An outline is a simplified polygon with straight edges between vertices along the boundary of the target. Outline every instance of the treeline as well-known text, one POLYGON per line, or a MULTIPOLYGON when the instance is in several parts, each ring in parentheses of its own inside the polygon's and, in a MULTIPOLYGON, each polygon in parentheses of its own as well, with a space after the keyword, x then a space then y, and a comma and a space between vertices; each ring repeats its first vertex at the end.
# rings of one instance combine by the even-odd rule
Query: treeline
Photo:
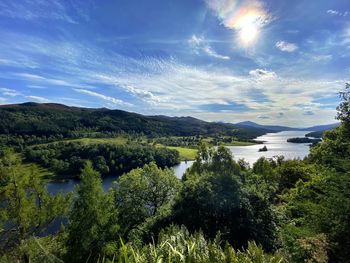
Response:
POLYGON ((85 164, 87 160, 92 160, 93 168, 103 175, 120 175, 131 170, 142 166, 149 163, 154 162, 161 168, 172 167, 176 164, 180 163, 179 153, 175 150, 163 148, 157 148, 150 145, 128 144, 123 145, 103 144, 97 144, 83 145, 77 142, 57 142, 29 147, 24 151, 24 155, 27 161, 38 163, 59 175, 66 177, 78 175, 85 164))
POLYGON ((296 143, 309 143, 316 144, 320 142, 322 140, 318 138, 316 138, 312 139, 314 138, 304 137, 294 137, 296 138, 291 138, 287 139, 287 142, 296 143))
POLYGON ((194 118, 186 117, 146 116, 119 110, 97 109, 93 109, 70 107, 64 105, 48 103, 49 104, 23 103, 25 104, 9 105, 0 106, 0 134, 45 136, 60 135, 67 138, 80 132, 98 132, 102 133, 111 132, 115 133, 142 134, 148 137, 171 136, 222 135, 235 136, 239 138, 252 139, 265 133, 265 130, 253 128, 240 128, 230 124, 205 122, 194 118))
POLYGON ((197 135, 198 136, 178 137, 171 136, 169 137, 161 137, 153 139, 153 144, 160 144, 168 146, 189 147, 193 148, 193 147, 197 148, 201 141, 205 141, 212 145, 218 146, 219 145, 223 143, 224 144, 228 144, 236 142, 234 141, 246 142, 255 143, 253 144, 260 143, 256 141, 251 139, 245 139, 236 137, 226 136, 213 136, 209 137, 197 135))

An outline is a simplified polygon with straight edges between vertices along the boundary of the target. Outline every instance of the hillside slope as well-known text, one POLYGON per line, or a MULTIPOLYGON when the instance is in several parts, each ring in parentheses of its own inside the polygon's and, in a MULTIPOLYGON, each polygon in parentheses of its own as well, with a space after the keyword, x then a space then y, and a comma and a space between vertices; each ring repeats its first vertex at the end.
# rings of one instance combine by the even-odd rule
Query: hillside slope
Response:
POLYGON ((0 106, 0 134, 32 135, 43 136, 62 134, 64 136, 68 136, 72 131, 86 130, 100 132, 120 132, 144 134, 148 136, 187 136, 204 135, 208 136, 221 135, 226 135, 235 136, 242 139, 251 139, 270 131, 265 129, 253 127, 239 127, 232 124, 207 122, 195 118, 189 117, 148 116, 119 110, 82 108, 76 107, 70 107, 62 104, 46 103, 42 104, 29 102, 28 103, 7 105, 0 106))

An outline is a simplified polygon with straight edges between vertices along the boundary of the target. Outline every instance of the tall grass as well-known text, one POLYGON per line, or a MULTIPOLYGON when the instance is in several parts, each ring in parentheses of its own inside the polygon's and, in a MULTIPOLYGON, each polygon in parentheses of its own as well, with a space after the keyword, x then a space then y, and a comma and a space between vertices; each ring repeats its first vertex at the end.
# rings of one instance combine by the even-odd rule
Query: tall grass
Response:
POLYGON ((173 227, 161 233, 157 243, 152 243, 138 248, 129 243, 124 244, 121 240, 121 246, 119 252, 108 258, 104 256, 98 260, 98 263, 171 263, 278 263, 287 262, 281 255, 270 255, 265 253, 261 247, 252 242, 249 243, 247 249, 242 251, 236 250, 227 244, 223 248, 218 238, 213 241, 209 241, 205 239, 202 233, 198 233, 190 235, 184 227, 173 227))

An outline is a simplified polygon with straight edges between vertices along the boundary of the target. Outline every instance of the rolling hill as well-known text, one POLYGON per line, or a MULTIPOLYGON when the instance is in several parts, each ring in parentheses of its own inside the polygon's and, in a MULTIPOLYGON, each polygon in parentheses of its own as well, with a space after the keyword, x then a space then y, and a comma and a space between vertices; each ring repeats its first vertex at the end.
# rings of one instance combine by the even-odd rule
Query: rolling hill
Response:
POLYGON ((96 109, 89 108, 71 107, 62 104, 48 103, 39 104, 39 103, 28 102, 22 104, 0 105, 0 134, 48 136, 60 134, 68 138, 72 132, 80 131, 101 132, 119 132, 143 134, 149 136, 188 136, 203 135, 207 136, 226 135, 234 136, 241 139, 251 139, 269 132, 267 129, 258 127, 243 127, 227 123, 207 122, 191 117, 147 116, 135 113, 118 110, 112 110, 104 108, 96 109))

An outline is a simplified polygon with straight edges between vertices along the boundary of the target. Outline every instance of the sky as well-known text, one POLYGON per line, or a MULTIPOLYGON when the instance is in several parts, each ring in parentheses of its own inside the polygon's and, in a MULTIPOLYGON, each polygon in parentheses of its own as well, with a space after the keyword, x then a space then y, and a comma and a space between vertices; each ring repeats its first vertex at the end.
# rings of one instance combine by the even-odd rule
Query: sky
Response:
POLYGON ((338 94, 350 80, 350 0, 127 0, 0 0, 0 104, 20 103, 30 101, 42 103, 51 102, 83 107, 119 109, 150 115, 191 116, 209 121, 239 122, 248 120, 264 124, 279 124, 297 127, 333 123, 339 98, 338 94))

